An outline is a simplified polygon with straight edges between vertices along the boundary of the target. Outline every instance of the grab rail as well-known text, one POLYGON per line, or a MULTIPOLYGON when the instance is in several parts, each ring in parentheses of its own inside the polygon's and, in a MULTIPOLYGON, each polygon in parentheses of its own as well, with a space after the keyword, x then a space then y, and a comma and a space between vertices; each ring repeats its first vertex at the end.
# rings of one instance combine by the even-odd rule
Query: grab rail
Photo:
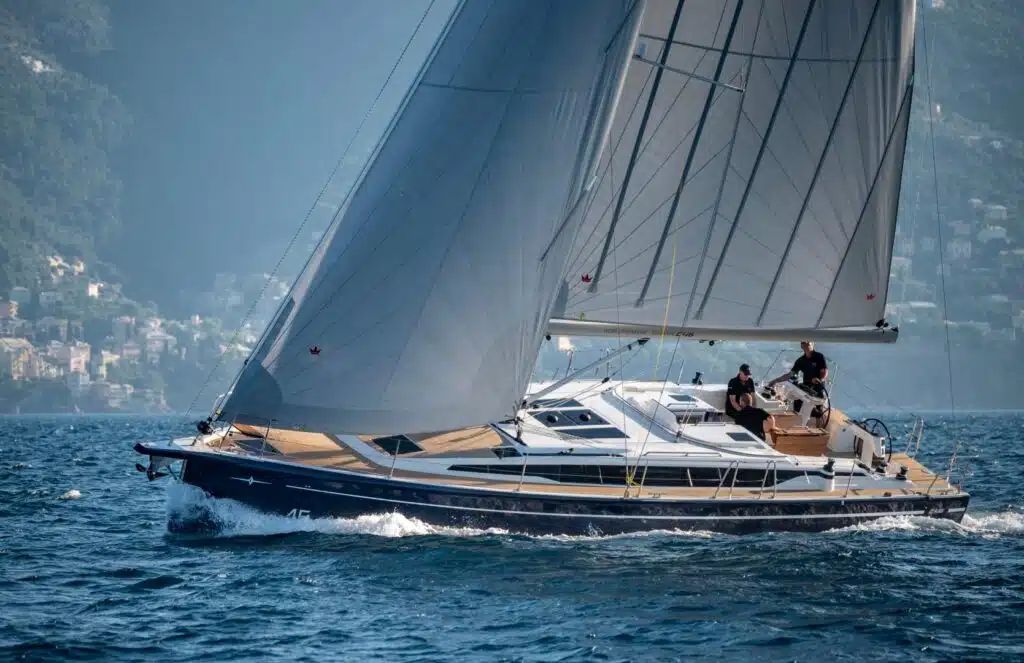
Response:
POLYGON ((716 499, 720 491, 729 475, 730 470, 736 470, 733 474, 733 479, 730 487, 729 496, 730 500, 732 495, 738 473, 739 465, 739 461, 734 460, 730 462, 717 487, 711 499, 716 499))
POLYGON ((777 466, 777 461, 773 459, 768 462, 765 468, 760 491, 758 494, 759 501, 763 495, 768 475, 769 469, 772 469, 774 477, 772 499, 776 498, 778 485, 777 466))

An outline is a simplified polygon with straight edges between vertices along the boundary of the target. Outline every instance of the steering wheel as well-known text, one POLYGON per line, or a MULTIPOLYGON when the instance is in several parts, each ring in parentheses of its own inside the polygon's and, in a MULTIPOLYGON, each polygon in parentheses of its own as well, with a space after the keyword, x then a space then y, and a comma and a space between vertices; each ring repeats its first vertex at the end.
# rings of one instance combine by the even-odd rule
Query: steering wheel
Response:
POLYGON ((885 440, 886 458, 887 462, 891 461, 892 449, 890 432, 885 423, 877 418, 869 418, 857 423, 858 425, 870 434, 876 437, 880 437, 885 440))
POLYGON ((821 383, 820 386, 823 393, 824 400, 824 404, 820 406, 821 410, 821 416, 818 418, 822 420, 822 428, 827 429, 830 422, 831 412, 831 405, 830 396, 824 383, 821 383))

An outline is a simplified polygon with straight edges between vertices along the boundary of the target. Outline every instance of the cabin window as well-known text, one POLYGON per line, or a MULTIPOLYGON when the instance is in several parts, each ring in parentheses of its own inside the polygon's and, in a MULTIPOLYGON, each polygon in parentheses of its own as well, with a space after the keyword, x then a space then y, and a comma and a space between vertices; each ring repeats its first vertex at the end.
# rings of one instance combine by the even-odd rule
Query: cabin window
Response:
MULTIPOLYGON (((781 482, 803 475, 803 471, 785 470, 777 472, 770 470, 766 473, 761 469, 730 469, 710 467, 663 467, 649 466, 637 468, 633 481, 652 487, 709 487, 724 486, 749 487, 772 486, 776 480, 781 482)), ((477 465, 449 465, 449 471, 510 476, 522 476, 547 479, 561 483, 608 485, 624 485, 628 469, 621 465, 575 465, 537 464, 527 465, 503 464, 477 465)))
POLYGON ((741 432, 727 432, 728 437, 729 437, 735 441, 750 442, 756 442, 757 438, 749 433, 741 432))
POLYGON ((403 435, 374 438, 372 442, 385 452, 391 455, 399 455, 424 451, 413 440, 403 435))
POLYGON ((517 457, 521 455, 517 449, 510 447, 497 447, 492 450, 498 458, 517 457))

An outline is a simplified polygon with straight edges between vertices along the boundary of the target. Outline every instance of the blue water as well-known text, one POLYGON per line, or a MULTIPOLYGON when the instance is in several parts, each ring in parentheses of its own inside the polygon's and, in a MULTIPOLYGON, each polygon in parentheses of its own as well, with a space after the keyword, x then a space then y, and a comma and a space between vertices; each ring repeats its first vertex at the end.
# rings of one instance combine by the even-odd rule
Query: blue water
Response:
MULTIPOLYGON (((436 529, 397 514, 305 522, 261 515, 233 502, 213 504, 225 526, 221 534, 196 538, 166 533, 167 512, 206 498, 164 480, 151 483, 134 470, 133 441, 181 435, 188 424, 179 418, 103 417, 0 418, 0 660, 189 661, 193 660, 576 661, 726 660, 731 661, 1024 661, 1024 486, 1019 479, 1024 463, 1024 415, 961 415, 954 423, 932 418, 920 455, 929 466, 942 467, 958 437, 974 460, 968 484, 974 499, 963 525, 906 517, 818 535, 783 534, 740 537, 702 533, 663 533, 605 538, 511 536, 498 531, 436 529)), ((903 433, 907 420, 891 425, 903 433)))

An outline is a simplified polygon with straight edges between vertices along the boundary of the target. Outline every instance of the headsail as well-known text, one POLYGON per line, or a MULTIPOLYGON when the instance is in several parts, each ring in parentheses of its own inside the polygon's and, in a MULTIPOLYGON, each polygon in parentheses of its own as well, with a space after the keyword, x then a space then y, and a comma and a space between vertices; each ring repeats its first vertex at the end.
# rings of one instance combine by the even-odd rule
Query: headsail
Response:
POLYGON ((915 7, 914 0, 869 0, 848 3, 823 0, 650 0, 598 177, 597 190, 572 248, 558 318, 635 325, 742 330, 792 330, 792 338, 815 329, 873 326, 884 314, 912 90, 915 7))
POLYGON ((513 413, 525 390, 580 217, 580 201, 593 172, 636 37, 644 4, 637 0, 467 0, 459 4, 349 200, 239 378, 219 416, 221 420, 271 423, 275 426, 368 434, 410 433, 450 429, 501 419, 513 413))

